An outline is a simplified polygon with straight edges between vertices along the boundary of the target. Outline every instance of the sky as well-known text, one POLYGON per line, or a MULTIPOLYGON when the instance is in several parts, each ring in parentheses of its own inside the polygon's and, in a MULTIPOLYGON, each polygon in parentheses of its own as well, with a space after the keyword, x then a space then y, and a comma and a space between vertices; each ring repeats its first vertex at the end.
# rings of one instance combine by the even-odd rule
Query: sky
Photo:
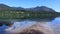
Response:
POLYGON ((29 8, 39 6, 46 6, 53 9, 58 12, 60 12, 60 0, 0 0, 0 4, 5 4, 12 7, 18 7, 29 8))

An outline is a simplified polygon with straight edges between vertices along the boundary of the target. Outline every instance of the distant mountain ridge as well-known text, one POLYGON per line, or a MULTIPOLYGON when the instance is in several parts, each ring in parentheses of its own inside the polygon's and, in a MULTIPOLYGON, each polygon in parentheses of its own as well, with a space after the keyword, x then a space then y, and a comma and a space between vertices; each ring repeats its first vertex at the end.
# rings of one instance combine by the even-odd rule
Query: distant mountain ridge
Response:
POLYGON ((11 7, 7 5, 3 4, 0 4, 0 10, 21 10, 25 8, 19 7, 11 7))
POLYGON ((7 5, 3 4, 0 4, 0 19, 18 19, 22 18, 20 19, 25 18, 23 19, 28 18, 26 19, 35 18, 48 18, 60 16, 60 13, 57 12, 51 8, 49 8, 45 6, 39 6, 31 8, 27 8, 17 7, 11 7, 7 5))
POLYGON ((30 8, 28 9, 27 7, 27 11, 35 11, 39 12, 44 11, 54 12, 56 11, 52 9, 45 6, 36 6, 38 7, 30 8))
POLYGON ((0 4, 0 10, 8 10, 10 7, 6 5, 2 4, 0 4))
POLYGON ((17 7, 11 7, 4 4, 0 4, 0 10, 20 10, 31 11, 35 12, 38 11, 36 12, 46 11, 50 12, 54 12, 56 11, 52 9, 45 6, 38 6, 33 8, 29 8, 25 9, 27 8, 17 7))

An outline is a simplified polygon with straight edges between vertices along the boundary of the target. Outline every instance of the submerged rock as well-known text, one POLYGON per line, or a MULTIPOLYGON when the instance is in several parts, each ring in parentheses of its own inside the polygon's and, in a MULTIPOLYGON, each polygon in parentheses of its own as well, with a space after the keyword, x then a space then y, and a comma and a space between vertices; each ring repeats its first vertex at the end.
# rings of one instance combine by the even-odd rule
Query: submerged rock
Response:
POLYGON ((30 30, 28 31, 22 32, 19 34, 42 34, 44 33, 36 30, 30 30))
POLYGON ((7 26, 12 26, 14 24, 10 22, 5 24, 7 26))
POLYGON ((4 23, 0 23, 0 26, 4 25, 2 24, 4 23))
POLYGON ((54 33, 50 26, 46 24, 42 23, 38 23, 26 29, 19 33, 22 34, 54 34, 54 33))
POLYGON ((1 21, 0 24, 0 26, 6 25, 7 26, 12 26, 14 24, 11 22, 7 22, 1 21))

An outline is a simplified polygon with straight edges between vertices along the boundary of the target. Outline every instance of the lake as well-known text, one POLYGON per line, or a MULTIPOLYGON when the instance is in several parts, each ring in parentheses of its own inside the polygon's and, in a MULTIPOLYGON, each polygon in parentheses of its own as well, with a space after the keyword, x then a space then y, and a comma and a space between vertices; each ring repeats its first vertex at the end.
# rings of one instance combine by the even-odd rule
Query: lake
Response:
MULTIPOLYGON (((38 19, 29 19, 17 20, 16 19, 11 21, 11 22, 15 23, 11 26, 5 26, 7 25, 0 26, 0 34, 13 34, 18 33, 26 29, 39 24, 39 25, 43 25, 41 26, 45 28, 44 29, 46 28, 46 29, 50 30, 55 34, 60 34, 60 17, 56 17, 54 18, 50 18, 42 19, 36 18, 38 19)), ((42 30, 42 29, 41 28, 41 30, 42 30)), ((49 34, 49 33, 48 32, 48 34, 49 34)), ((44 31, 44 30, 43 30, 43 31, 44 31)))

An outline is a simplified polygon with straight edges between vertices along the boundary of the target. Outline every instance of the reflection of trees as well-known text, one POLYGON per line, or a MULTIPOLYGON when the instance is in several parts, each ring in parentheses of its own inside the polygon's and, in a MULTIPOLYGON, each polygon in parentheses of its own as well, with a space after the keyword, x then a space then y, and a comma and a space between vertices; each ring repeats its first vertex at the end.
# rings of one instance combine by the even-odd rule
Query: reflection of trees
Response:
POLYGON ((51 21, 55 19, 55 17, 50 17, 52 18, 38 18, 30 19, 28 20, 37 21, 51 21))
MULTIPOLYGON (((51 21, 55 19, 55 17, 50 17, 52 18, 36 18, 24 19, 14 19, 10 21, 6 21, 0 20, 0 26, 4 25, 8 26, 12 26, 13 23, 11 21, 15 22, 16 21, 20 21, 18 22, 26 20, 38 21, 40 22, 41 21, 45 21, 46 22, 51 21)), ((6 20, 8 20, 7 18, 6 20)))

